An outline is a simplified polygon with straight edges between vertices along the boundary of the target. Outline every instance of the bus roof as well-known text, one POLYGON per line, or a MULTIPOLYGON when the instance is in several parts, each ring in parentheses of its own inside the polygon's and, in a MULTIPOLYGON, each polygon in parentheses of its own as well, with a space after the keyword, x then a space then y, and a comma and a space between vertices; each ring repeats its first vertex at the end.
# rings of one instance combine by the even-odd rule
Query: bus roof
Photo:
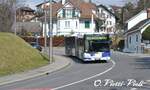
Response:
POLYGON ((106 34, 94 33, 88 33, 84 34, 80 33, 75 33, 75 34, 64 36, 67 37, 74 37, 83 38, 85 36, 96 36, 94 35, 99 36, 108 36, 110 34, 106 34))

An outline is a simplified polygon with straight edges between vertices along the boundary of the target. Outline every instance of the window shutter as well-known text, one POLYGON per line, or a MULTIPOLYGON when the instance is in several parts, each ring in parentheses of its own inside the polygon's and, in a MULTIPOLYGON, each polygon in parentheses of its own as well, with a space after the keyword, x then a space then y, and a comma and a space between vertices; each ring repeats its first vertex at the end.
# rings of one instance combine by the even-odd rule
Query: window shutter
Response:
POLYGON ((73 9, 72 16, 73 17, 75 17, 75 9, 73 9))
POLYGON ((65 18, 65 9, 63 9, 63 18, 65 18))
POLYGON ((85 28, 90 28, 90 22, 89 21, 85 21, 85 28))

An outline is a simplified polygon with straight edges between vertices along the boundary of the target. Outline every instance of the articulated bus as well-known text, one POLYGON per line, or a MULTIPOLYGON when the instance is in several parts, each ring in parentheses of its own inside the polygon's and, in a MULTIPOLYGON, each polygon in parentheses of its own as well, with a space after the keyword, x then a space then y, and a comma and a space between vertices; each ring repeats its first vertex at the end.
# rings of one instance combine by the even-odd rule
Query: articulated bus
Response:
POLYGON ((110 45, 111 41, 108 34, 85 34, 87 35, 79 36, 71 36, 65 37, 65 51, 66 55, 71 56, 75 56, 80 59, 84 61, 90 61, 105 60, 110 60, 110 45))

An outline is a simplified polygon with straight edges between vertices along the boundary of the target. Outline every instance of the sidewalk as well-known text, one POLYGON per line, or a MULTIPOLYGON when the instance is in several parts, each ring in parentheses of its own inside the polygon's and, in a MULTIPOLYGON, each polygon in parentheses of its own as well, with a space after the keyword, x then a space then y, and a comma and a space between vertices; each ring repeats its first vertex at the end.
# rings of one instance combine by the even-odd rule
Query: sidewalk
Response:
POLYGON ((21 73, 8 76, 0 77, 0 85, 8 84, 24 80, 29 79, 43 75, 45 75, 45 74, 54 72, 58 70, 60 70, 70 65, 70 61, 66 58, 62 56, 54 56, 55 58, 55 62, 54 62, 51 64, 40 68, 36 69, 26 72, 21 73))
POLYGON ((124 53, 130 56, 143 57, 150 57, 150 54, 146 54, 138 53, 124 53))
POLYGON ((138 53, 128 53, 116 51, 112 51, 112 52, 116 52, 120 54, 125 55, 137 57, 142 57, 140 58, 145 57, 150 57, 150 54, 146 54, 138 53))

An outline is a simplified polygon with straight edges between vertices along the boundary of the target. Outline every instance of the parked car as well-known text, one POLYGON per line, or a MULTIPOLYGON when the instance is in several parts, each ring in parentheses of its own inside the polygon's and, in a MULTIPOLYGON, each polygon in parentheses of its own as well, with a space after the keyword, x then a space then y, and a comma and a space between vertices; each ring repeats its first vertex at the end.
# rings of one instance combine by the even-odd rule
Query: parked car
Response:
POLYGON ((38 51, 42 51, 42 47, 37 43, 35 42, 31 42, 30 45, 34 48, 40 50, 38 51))

